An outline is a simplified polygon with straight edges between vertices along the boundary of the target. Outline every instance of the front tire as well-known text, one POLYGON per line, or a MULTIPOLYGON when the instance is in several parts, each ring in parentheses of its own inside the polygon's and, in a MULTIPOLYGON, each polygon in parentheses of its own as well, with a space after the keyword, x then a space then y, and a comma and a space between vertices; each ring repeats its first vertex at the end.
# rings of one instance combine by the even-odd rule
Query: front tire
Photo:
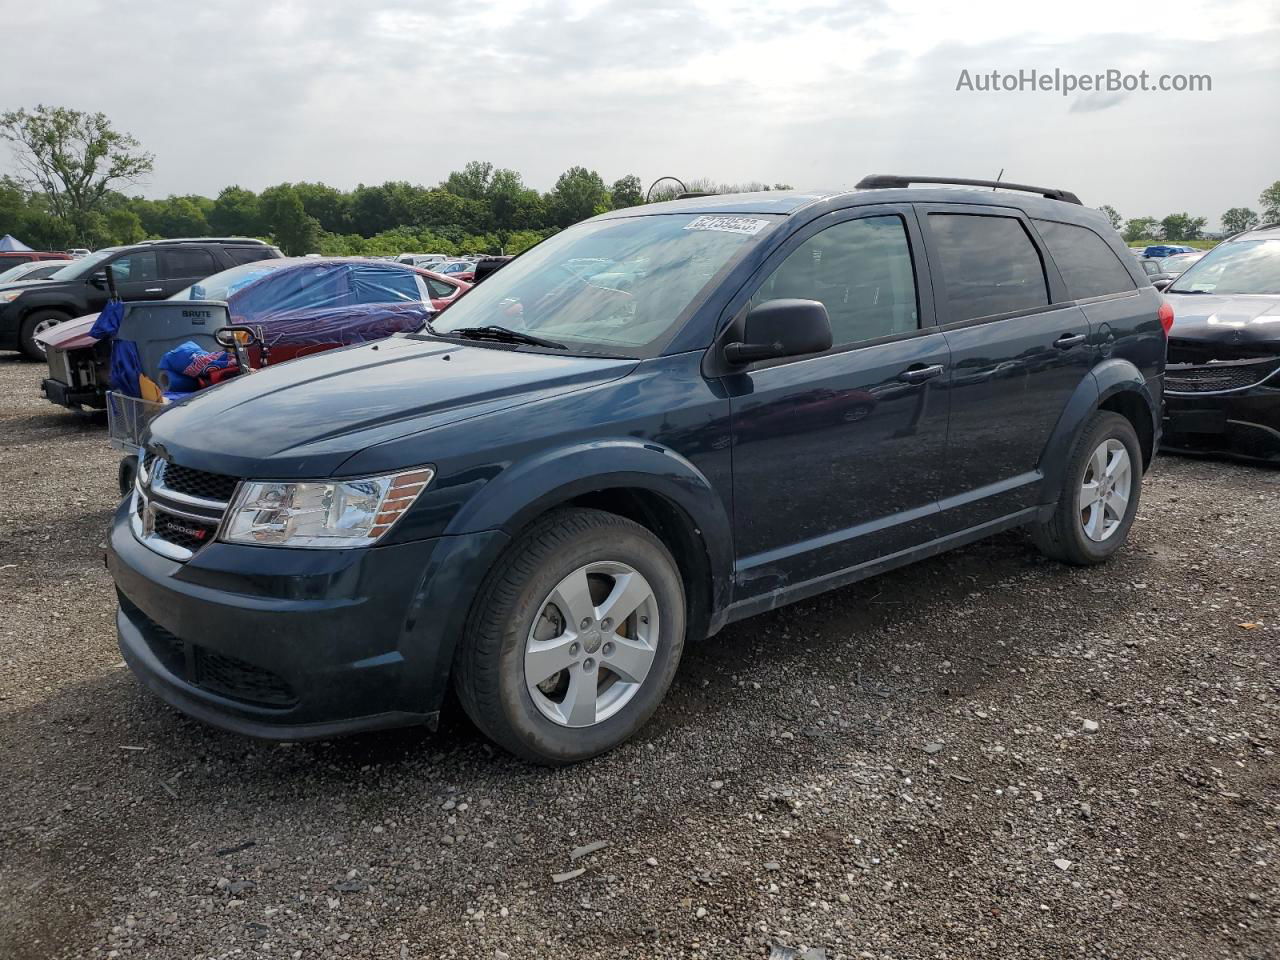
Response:
POLYGON ((56 310, 37 310, 23 320, 19 335, 19 347, 21 352, 27 359, 42 363, 46 357, 45 348, 35 340, 35 335, 70 319, 68 315, 56 310))
POLYGON ((667 692, 679 662, 685 638, 685 593, 677 565, 666 546, 649 530, 625 518, 599 510, 562 509, 550 513, 521 535, 498 561, 478 596, 455 661, 454 684, 466 713, 488 737, 517 756, 541 764, 558 766, 577 762, 608 751, 631 737, 648 721, 667 692))
POLYGON ((1072 448, 1058 502, 1049 521, 1034 523, 1031 529, 1034 541, 1045 555, 1065 563, 1081 566, 1099 564, 1107 560, 1125 543, 1139 505, 1142 477, 1142 454, 1137 435, 1131 423, 1121 415, 1107 411, 1098 411, 1088 421, 1072 448))

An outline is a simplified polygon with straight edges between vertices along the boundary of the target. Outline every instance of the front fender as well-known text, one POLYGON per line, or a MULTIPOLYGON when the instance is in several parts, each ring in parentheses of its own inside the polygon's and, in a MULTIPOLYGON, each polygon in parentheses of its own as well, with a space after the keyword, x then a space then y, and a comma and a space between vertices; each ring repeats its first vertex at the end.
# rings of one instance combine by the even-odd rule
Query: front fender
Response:
POLYGON ((1158 429, 1158 404, 1153 396, 1140 370, 1129 360, 1113 358, 1104 361, 1093 368, 1089 377, 1083 378, 1069 400, 1042 454, 1040 468, 1043 479, 1040 487, 1042 508, 1056 503, 1064 479, 1068 458, 1077 436, 1086 422, 1105 401, 1121 392, 1132 392, 1141 397, 1152 419, 1153 428, 1158 429))
POLYGON ((446 535, 460 535, 499 529, 511 537, 537 517, 565 501, 593 492, 615 489, 643 490, 663 497, 689 516, 705 549, 712 576, 712 624, 730 600, 733 563, 732 533, 729 517, 722 498, 704 474, 686 458, 665 445, 629 438, 597 440, 541 452, 502 471, 459 508, 444 531, 446 535))

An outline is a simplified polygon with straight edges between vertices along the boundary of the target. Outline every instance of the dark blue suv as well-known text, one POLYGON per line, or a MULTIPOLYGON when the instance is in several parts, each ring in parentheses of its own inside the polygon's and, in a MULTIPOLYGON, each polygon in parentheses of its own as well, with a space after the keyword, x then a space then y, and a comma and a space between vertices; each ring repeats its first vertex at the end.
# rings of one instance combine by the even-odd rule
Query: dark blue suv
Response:
POLYGON ((146 439, 136 488, 116 513, 107 558, 119 592, 118 634, 125 659, 143 683, 179 709, 221 727, 265 738, 297 739, 435 720, 450 682, 475 723, 496 742, 533 761, 556 764, 588 758, 623 742, 649 719, 670 685, 685 643, 738 620, 1013 527, 1027 526, 1045 553, 1072 564, 1101 563, 1125 542, 1157 440, 1169 311, 1105 219, 1064 191, 924 178, 872 177, 843 194, 770 193, 705 197, 619 210, 566 229, 513 261, 420 332, 282 364, 211 389, 155 418, 146 439))

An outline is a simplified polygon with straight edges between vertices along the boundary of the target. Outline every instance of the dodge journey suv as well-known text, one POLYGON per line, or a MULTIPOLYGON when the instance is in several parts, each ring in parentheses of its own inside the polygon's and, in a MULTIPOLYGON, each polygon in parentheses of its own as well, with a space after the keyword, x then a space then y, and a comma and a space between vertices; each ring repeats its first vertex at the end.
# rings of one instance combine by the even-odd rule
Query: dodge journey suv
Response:
POLYGON ((1073 565, 1102 563, 1126 541, 1160 429, 1161 381, 1171 312, 1103 217, 1064 191, 1011 184, 879 176, 841 194, 771 193, 702 197, 612 212, 567 229, 515 259, 420 331, 287 363, 217 386, 155 417, 140 452, 138 481, 114 518, 107 560, 119 591, 118 634, 124 657, 141 682, 181 711, 234 732, 290 740, 434 721, 451 683, 470 718, 493 740, 528 760, 561 765, 616 747, 646 724, 671 684, 685 644, 736 621, 1014 527, 1027 527, 1044 553, 1073 565))

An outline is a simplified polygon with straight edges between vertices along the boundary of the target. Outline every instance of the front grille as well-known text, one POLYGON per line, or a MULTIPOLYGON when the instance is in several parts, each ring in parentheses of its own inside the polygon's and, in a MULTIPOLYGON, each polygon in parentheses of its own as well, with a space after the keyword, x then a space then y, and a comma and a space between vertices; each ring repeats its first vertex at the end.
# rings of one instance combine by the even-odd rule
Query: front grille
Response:
POLYGON ((194 553, 200 547, 213 540, 218 524, 201 522, 186 517, 176 516, 165 511, 160 506, 154 510, 154 533, 165 541, 194 553))
POLYGON ((145 453, 139 477, 136 532, 140 540, 161 554, 180 561, 188 560, 195 552, 215 539, 218 526, 239 481, 235 477, 191 469, 165 460, 152 453, 145 453))
POLYGON ((1177 393, 1195 393, 1216 392, 1240 389, 1255 385, 1270 376, 1280 365, 1276 358, 1265 358, 1260 360, 1232 361, 1199 365, 1170 365, 1166 367, 1165 385, 1166 390, 1177 393))
POLYGON ((148 617, 121 594, 120 602, 129 618, 142 627, 148 647, 166 669, 193 685, 225 697, 260 706, 286 708, 296 705, 297 698, 289 684, 276 674, 242 660, 184 641, 148 617))
POLYGON ((231 500, 239 480, 225 475, 196 470, 165 461, 158 461, 162 464, 159 476, 167 489, 189 496, 226 503, 231 500))

